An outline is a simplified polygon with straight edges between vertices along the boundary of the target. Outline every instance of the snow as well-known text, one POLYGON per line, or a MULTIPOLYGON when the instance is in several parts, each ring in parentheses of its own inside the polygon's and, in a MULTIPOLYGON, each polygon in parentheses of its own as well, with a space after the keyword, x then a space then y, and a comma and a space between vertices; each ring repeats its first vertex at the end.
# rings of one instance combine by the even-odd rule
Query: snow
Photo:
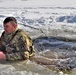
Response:
MULTIPOLYGON (((18 26, 25 31, 27 31, 29 35, 33 38, 36 38, 40 36, 60 36, 72 39, 76 39, 76 0, 6 0, 8 1, 4 0, 0 0, 0 36, 3 30, 3 21, 6 17, 11 16, 17 17, 16 18, 17 20, 19 25, 18 26)), ((57 41, 50 42, 46 40, 40 41, 41 44, 45 43, 56 44, 62 44, 64 43, 60 41, 56 42, 57 41)), ((69 44, 67 45, 72 45, 71 43, 67 44, 69 43, 65 43, 66 45, 69 44)), ((76 46, 76 44, 73 43, 73 46, 76 46)), ((28 74, 33 75, 30 73, 27 74, 30 75, 28 74)), ((21 73, 25 73, 27 72, 23 72, 21 73)), ((25 74, 21 74, 19 75, 23 75, 25 74)), ((37 75, 36 73, 35 75, 37 75)), ((21 66, 20 67, 21 69, 21 66)))
POLYGON ((5 7, 3 6, 9 7, 9 6, 13 7, 26 6, 43 6, 48 5, 49 6, 50 5, 54 7, 57 6, 61 6, 66 7, 64 6, 71 7, 75 7, 76 5, 76 0, 69 0, 71 1, 67 0, 44 0, 46 1, 42 0, 6 0, 8 1, 4 0, 0 0, 1 2, 0 1, 0 6, 5 7))

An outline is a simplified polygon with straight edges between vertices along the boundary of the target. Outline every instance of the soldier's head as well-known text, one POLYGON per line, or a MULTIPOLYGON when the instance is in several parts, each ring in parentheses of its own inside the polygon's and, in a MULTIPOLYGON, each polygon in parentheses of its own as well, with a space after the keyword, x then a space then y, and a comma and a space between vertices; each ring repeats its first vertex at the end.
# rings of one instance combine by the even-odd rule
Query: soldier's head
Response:
POLYGON ((13 17, 9 17, 5 18, 5 20, 3 21, 4 29, 6 34, 10 34, 14 31, 16 30, 17 26, 17 20, 13 17))

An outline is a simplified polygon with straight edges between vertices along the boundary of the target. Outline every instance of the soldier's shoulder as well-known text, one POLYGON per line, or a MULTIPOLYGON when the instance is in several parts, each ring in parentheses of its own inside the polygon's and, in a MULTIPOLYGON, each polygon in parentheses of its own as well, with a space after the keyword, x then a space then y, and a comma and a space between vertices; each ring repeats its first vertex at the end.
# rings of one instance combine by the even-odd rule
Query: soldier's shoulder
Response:
POLYGON ((22 29, 18 29, 18 32, 23 33, 27 33, 22 29))
POLYGON ((4 37, 5 31, 3 31, 1 35, 1 39, 5 38, 4 37))
POLYGON ((4 36, 5 32, 4 30, 2 33, 2 36, 4 36))
POLYGON ((23 35, 21 36, 29 37, 29 36, 24 30, 20 29, 18 29, 18 35, 23 35))
POLYGON ((18 34, 25 34, 25 32, 21 29, 19 29, 17 30, 18 34))

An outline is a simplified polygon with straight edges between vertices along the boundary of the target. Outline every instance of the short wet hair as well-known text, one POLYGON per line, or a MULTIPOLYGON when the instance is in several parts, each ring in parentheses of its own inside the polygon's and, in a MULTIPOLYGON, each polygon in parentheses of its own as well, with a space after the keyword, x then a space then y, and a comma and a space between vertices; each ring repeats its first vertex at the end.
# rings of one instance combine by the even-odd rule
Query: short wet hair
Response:
POLYGON ((9 17, 5 18, 5 19, 3 23, 4 24, 8 23, 9 22, 13 22, 17 24, 17 20, 13 17, 9 17))

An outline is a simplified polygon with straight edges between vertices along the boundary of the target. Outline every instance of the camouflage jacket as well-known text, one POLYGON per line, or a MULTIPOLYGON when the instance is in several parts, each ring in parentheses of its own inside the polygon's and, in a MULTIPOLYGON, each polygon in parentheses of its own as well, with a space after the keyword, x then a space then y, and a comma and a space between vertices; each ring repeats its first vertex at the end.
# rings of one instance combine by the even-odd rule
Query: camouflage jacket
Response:
POLYGON ((31 56, 34 55, 35 51, 34 52, 33 44, 31 39, 23 30, 19 29, 18 29, 17 30, 12 33, 13 34, 8 35, 4 32, 2 33, 1 38, 1 42, 2 46, 0 46, 0 48, 6 55, 7 60, 22 60, 27 59, 31 56))

